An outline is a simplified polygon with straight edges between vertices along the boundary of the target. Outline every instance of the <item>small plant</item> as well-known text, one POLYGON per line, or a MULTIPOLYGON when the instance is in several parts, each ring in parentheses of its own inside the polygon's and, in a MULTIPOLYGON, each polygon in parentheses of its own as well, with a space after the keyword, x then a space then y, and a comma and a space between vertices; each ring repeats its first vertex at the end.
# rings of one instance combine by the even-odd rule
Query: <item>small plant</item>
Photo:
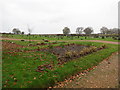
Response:
POLYGON ((59 42, 55 41, 54 40, 53 44, 57 44, 59 42))
POLYGON ((40 48, 39 45, 37 49, 39 52, 40 48))
POLYGON ((49 46, 49 49, 51 49, 53 48, 53 45, 49 44, 48 48, 49 46))
POLYGON ((100 46, 102 47, 100 48, 106 48, 106 45, 104 44, 100 46))
POLYGON ((78 52, 74 51, 72 52, 72 56, 77 57, 75 56, 79 56, 78 52))
POLYGON ((42 43, 38 42, 37 41, 37 45, 40 45, 42 43))
POLYGON ((102 39, 105 39, 105 36, 102 36, 102 39))
POLYGON ((82 56, 93 52, 97 51, 97 47, 93 46, 92 47, 86 48, 85 48, 81 51, 80 51, 79 55, 82 56))
POLYGON ((22 49, 25 51, 30 50, 27 48, 22 49))
POLYGON ((83 55, 85 55, 89 53, 90 51, 89 50, 91 49, 87 48, 85 48, 81 51, 83 51, 83 55))
POLYGON ((66 51, 65 53, 65 57, 69 58, 74 57, 80 56, 79 55, 79 53, 75 51, 66 51))
POLYGON ((50 42, 50 41, 46 39, 41 39, 45 42, 50 42))
POLYGON ((97 47, 93 46, 91 47, 90 48, 90 52, 94 52, 97 51, 97 47))
POLYGON ((61 42, 60 47, 64 48, 63 42, 62 44, 61 42))
POLYGON ((82 56, 84 55, 84 52, 82 51, 80 51, 79 55, 82 56))
POLYGON ((29 43, 28 46, 33 46, 33 44, 31 43, 29 43))
POLYGON ((45 45, 45 43, 43 42, 39 43, 42 45, 45 45))
POLYGON ((71 58, 72 56, 72 51, 66 51, 65 54, 66 59, 67 58, 71 58))

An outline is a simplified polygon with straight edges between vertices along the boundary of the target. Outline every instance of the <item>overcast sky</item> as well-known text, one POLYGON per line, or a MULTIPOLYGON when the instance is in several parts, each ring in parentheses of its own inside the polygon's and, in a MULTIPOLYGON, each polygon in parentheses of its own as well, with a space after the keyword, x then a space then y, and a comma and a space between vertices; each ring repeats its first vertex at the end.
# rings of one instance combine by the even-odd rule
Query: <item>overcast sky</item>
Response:
POLYGON ((0 16, 2 15, 1 20, 2 18, 2 22, 0 22, 0 32, 11 32, 13 28, 18 28, 26 33, 28 33, 27 28, 28 24, 31 29, 32 29, 32 33, 38 33, 42 34, 49 33, 62 33, 63 28, 65 27, 69 27, 72 33, 75 33, 76 28, 79 27, 89 27, 87 26, 93 27, 95 33, 98 33, 101 27, 104 26, 111 28, 118 27, 118 1, 120 0, 1 0, 0 6, 1 12, 0 11, 0 16))

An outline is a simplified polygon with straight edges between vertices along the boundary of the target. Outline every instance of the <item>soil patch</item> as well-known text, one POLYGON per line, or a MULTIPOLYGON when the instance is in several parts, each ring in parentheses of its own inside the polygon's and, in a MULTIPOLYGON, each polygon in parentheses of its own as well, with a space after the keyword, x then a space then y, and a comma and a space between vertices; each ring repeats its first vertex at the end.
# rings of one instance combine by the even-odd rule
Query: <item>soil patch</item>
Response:
POLYGON ((45 43, 43 41, 42 43, 32 44, 27 45, 30 46, 38 46, 49 45, 58 44, 58 42, 45 43))
POLYGON ((64 63, 74 59, 79 58, 88 54, 90 54, 99 50, 106 48, 107 47, 103 46, 99 48, 98 48, 94 46, 88 46, 76 44, 72 43, 74 44, 70 44, 62 46, 51 47, 44 49, 39 50, 39 51, 48 52, 53 54, 57 56, 59 63, 58 62, 59 65, 64 64, 64 63))
POLYGON ((18 45, 12 42, 6 42, 2 41, 2 49, 5 50, 12 50, 18 48, 23 48, 25 46, 18 45))

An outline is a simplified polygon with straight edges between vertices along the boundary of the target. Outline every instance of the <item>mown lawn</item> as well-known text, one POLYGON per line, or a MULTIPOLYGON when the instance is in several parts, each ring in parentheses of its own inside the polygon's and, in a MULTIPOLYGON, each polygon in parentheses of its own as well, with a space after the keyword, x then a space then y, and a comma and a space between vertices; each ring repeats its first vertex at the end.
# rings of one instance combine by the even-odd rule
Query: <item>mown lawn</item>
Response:
MULTIPOLYGON (((45 52, 39 51, 33 51, 25 52, 28 50, 33 50, 38 48, 38 46, 34 47, 30 47, 18 48, 23 51, 21 52, 7 51, 3 51, 2 57, 3 73, 3 80, 2 84, 3 88, 47 88, 50 86, 54 86, 56 82, 62 81, 66 78, 70 77, 72 75, 76 74, 76 73, 89 68, 96 65, 104 59, 111 55, 114 52, 118 51, 118 46, 116 45, 108 44, 104 44, 108 47, 107 48, 82 57, 70 61, 62 65, 57 65, 58 61, 57 58, 58 57, 53 54, 45 52), (36 70, 39 65, 43 65, 46 64, 50 64, 54 65, 54 68, 52 69, 45 69, 44 72, 37 72, 36 70)), ((85 45, 90 45, 99 47, 103 44, 102 43, 88 42, 73 42, 75 41, 69 43, 75 43, 85 45)), ((58 44, 53 45, 53 49, 54 47, 55 46, 59 46, 62 44, 60 43, 58 44)), ((20 44, 20 41, 15 41, 15 43, 20 44)), ((48 47, 48 45, 44 46, 41 47, 43 48, 48 47)), ((26 43, 20 45, 22 45, 28 46, 27 45, 29 44, 24 44, 26 43)), ((61 45, 65 45, 67 43, 65 43, 61 45)), ((31 43, 35 43, 37 42, 33 42, 31 43)))

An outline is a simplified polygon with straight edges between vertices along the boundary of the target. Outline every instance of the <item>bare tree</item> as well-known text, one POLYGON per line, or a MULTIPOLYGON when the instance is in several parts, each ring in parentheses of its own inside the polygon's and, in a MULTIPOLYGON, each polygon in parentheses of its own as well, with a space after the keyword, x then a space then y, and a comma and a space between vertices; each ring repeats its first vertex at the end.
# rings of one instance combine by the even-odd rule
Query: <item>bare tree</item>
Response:
POLYGON ((32 30, 33 29, 29 27, 29 24, 28 26, 28 30, 29 34, 28 32, 29 38, 29 43, 30 41, 30 37, 32 30))
POLYGON ((87 34, 91 34, 93 32, 93 28, 92 27, 88 27, 84 29, 84 33, 87 34))
POLYGON ((76 32, 76 34, 81 34, 82 33, 84 28, 82 27, 77 27, 76 32))

